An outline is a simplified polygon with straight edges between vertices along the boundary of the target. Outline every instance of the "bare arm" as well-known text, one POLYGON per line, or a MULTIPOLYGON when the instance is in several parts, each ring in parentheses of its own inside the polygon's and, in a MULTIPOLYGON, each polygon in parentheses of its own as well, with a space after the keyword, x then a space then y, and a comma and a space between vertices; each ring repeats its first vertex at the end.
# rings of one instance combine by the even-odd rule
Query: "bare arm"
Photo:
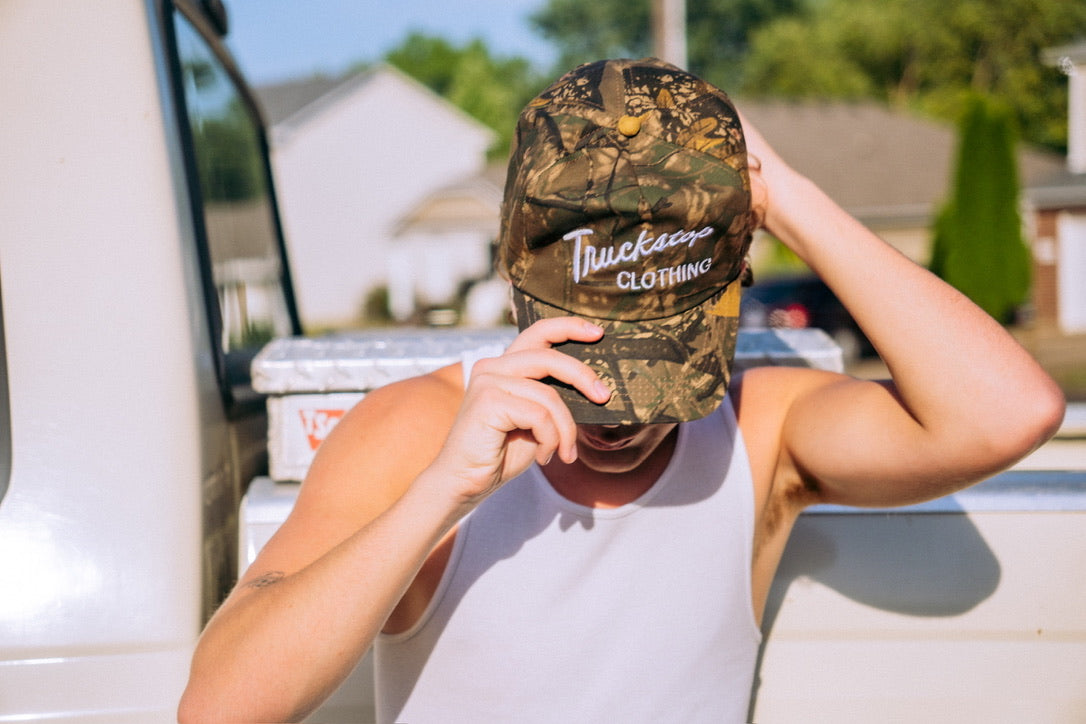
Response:
MULTIPOLYGON (((780 440, 782 459, 815 494, 809 499, 859 505, 894 505, 934 497, 973 483, 1017 461, 1052 435, 1063 416, 1063 397, 1054 382, 999 324, 950 286, 900 254, 853 219, 808 180, 786 165, 753 128, 747 128, 748 151, 762 162, 756 194, 765 210, 765 227, 803 259, 836 293, 874 344, 891 373, 892 382, 879 383, 820 373, 792 375, 782 371, 764 371, 762 383, 792 385, 780 440)), ((743 385, 759 384, 758 374, 743 385)))
POLYGON ((568 461, 575 459, 575 425, 554 390, 536 381, 549 375, 566 381, 602 403, 609 395, 590 368, 548 347, 567 338, 593 342, 603 330, 569 318, 545 321, 522 333, 503 357, 478 363, 467 391, 445 372, 373 393, 340 423, 323 446, 301 490, 295 509, 209 624, 199 642, 179 714, 181 721, 298 721, 322 702, 357 664, 435 546, 473 506, 536 460, 543 462, 555 454, 568 461))

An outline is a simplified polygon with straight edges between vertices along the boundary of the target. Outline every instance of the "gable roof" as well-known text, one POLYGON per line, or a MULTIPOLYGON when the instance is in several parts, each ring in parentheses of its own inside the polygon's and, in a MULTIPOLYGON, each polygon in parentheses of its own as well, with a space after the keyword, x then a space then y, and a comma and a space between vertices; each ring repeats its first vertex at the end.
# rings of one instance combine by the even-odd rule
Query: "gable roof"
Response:
MULTIPOLYGON (((323 75, 316 75, 306 78, 289 80, 274 84, 261 86, 254 89, 258 99, 264 111, 266 120, 269 126, 280 124, 307 106, 333 91, 345 81, 343 77, 331 77, 323 75)), ((371 75, 367 72, 360 72, 354 76, 356 83, 364 83, 371 75)))
POLYGON ((1026 192, 1026 196, 1037 209, 1056 209, 1086 206, 1086 173, 1074 173, 1065 168, 1049 176, 1042 177, 1030 185, 1026 192))
POLYGON ((505 176, 505 166, 490 165, 481 173, 452 183, 429 194, 397 222, 395 236, 422 233, 445 233, 451 231, 485 231, 496 237, 498 231, 505 176))
MULTIPOLYGON (((949 192, 958 141, 956 128, 873 103, 756 101, 737 101, 747 118, 791 165, 814 181, 847 210, 873 228, 927 226, 949 192)), ((491 166, 484 178, 463 181, 435 192, 398 223, 398 233, 475 224, 495 227, 505 168, 491 166), (485 200, 492 201, 494 208, 483 210, 477 206, 485 200)), ((1056 154, 1019 147, 1019 171, 1022 188, 1038 189, 1054 182, 1058 187, 1068 182, 1062 160, 1056 154)))
MULTIPOLYGON (((958 140, 956 128, 870 101, 850 102, 737 99, 737 104, 787 162, 815 182, 848 211, 872 227, 925 224, 948 195, 958 140)), ((276 138, 281 138, 376 79, 380 74, 392 74, 408 88, 420 91, 477 126, 485 127, 426 87, 391 65, 384 64, 338 77, 318 76, 260 87, 255 90, 276 138)), ((1020 145, 1018 154, 1020 183, 1036 201, 1069 193, 1077 198, 1079 178, 1068 178, 1063 160, 1055 154, 1020 145)), ((415 225, 430 214, 424 213, 402 221, 403 226, 415 225)))
MULTIPOLYGON (((927 223, 949 192, 958 141, 956 128, 872 102, 802 102, 738 100, 736 104, 788 163, 807 176, 852 214, 871 226, 927 223)), ((1057 155, 1021 146, 1018 154, 1020 181, 1023 188, 1058 173, 1064 164, 1057 155)))
POLYGON ((379 64, 359 71, 353 71, 339 77, 331 77, 320 75, 258 87, 254 91, 264 111, 268 124, 274 131, 273 135, 282 138, 287 137, 295 130, 365 87, 384 77, 390 77, 404 86, 405 90, 413 91, 427 97, 451 114, 459 117, 466 123, 495 136, 491 129, 421 83, 394 66, 387 64, 379 64))

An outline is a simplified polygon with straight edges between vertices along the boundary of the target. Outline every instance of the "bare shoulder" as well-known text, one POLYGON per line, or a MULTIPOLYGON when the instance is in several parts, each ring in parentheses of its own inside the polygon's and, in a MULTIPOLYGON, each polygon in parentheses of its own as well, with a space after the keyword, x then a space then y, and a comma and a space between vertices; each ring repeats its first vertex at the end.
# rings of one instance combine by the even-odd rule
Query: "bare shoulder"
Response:
POLYGON ((388 509, 439 452, 464 395, 459 363, 426 375, 387 385, 368 394, 344 416, 321 446, 302 485, 291 514, 265 548, 246 576, 258 577, 272 571, 288 574, 307 565, 388 509))
POLYGON ((740 427, 746 433, 748 429, 755 435, 746 443, 756 445, 769 433, 771 438, 779 438, 789 411, 798 400, 820 389, 836 385, 855 383, 855 379, 839 373, 802 367, 766 366, 752 368, 737 375, 730 386, 729 391, 740 427))
POLYGON ((749 369, 736 376, 730 387, 729 393, 746 447, 754 478, 759 510, 770 504, 778 505, 774 498, 791 500, 801 506, 809 501, 800 493, 805 489, 804 482, 790 463, 786 434, 789 424, 789 415, 800 400, 825 387, 847 383, 852 379, 841 374, 808 368, 767 366, 749 369))
POLYGON ((430 462, 442 443, 464 395, 459 363, 428 374, 394 383, 370 392, 346 414, 322 445, 303 484, 300 499, 341 489, 347 494, 362 489, 370 496, 385 486, 392 486, 398 498, 403 475, 375 476, 378 471, 391 471, 404 466, 421 469, 430 462))

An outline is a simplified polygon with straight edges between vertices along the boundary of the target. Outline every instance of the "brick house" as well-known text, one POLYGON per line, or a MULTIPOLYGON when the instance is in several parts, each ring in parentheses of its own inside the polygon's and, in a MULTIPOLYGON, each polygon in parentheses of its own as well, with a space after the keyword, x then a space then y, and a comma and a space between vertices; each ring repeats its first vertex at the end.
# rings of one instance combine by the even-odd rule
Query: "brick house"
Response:
POLYGON ((1044 57, 1049 64, 1059 66, 1067 73, 1069 86, 1068 129, 1068 153, 1065 167, 1038 180, 1026 188, 1026 198, 1032 212, 1034 263, 1034 299, 1037 322, 1066 334, 1086 334, 1086 42, 1076 45, 1050 49, 1044 57))

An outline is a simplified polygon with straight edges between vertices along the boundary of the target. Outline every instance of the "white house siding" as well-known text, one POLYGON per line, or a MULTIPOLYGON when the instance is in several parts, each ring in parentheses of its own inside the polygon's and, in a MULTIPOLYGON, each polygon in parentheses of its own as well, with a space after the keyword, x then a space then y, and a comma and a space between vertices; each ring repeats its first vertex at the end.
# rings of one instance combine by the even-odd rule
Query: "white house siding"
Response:
POLYGON ((431 191, 482 170, 492 133, 414 81, 392 68, 380 68, 367 75, 355 77, 272 129, 273 161, 298 301, 306 328, 349 327, 358 317, 365 295, 373 288, 386 283, 388 249, 395 222, 431 191))
POLYGON ((1057 217, 1058 241, 1058 307, 1059 323, 1061 330, 1067 333, 1086 333, 1086 270, 1086 214, 1081 213, 1063 212, 1057 217))
POLYGON ((452 303, 455 299, 460 283, 467 280, 484 278, 490 272, 489 239, 484 235, 463 231, 453 231, 442 235, 424 234, 401 236, 389 254, 389 292, 390 312, 398 319, 406 319, 414 313, 418 305, 425 307, 452 303))

